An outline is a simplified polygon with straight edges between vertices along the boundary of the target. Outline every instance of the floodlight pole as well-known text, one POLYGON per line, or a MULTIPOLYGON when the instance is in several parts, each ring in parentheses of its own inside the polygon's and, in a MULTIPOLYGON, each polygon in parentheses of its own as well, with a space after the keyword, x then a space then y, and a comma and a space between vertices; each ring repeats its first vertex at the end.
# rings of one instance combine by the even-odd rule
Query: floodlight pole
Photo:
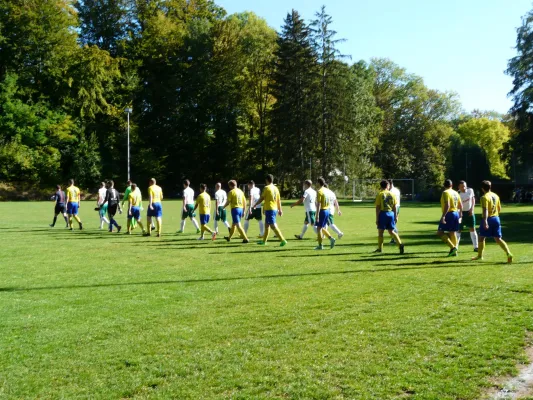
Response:
POLYGON ((129 180, 131 179, 130 174, 130 113, 132 113, 132 109, 133 108, 129 107, 124 110, 127 114, 127 179, 129 180))

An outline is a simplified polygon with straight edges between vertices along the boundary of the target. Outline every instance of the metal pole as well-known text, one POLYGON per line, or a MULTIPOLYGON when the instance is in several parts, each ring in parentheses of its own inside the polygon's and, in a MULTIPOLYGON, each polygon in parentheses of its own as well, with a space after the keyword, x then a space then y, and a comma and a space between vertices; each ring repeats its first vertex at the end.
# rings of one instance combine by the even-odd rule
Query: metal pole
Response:
POLYGON ((127 177, 129 181, 130 179, 130 113, 128 110, 127 115, 127 177))
POLYGON ((412 188, 411 201, 414 201, 415 199, 415 182, 413 178, 412 181, 412 188))
POLYGON ((465 179, 468 183, 468 154, 469 153, 465 152, 465 166, 466 168, 465 179))
POLYGON ((312 180, 312 157, 310 157, 309 168, 309 179, 312 180))

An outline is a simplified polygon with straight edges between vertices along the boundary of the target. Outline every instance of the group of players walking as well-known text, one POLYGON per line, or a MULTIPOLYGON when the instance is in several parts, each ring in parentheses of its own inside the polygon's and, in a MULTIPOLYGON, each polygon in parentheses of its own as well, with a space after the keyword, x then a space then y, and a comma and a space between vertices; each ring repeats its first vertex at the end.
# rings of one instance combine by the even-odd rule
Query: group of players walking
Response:
MULTIPOLYGON (((218 224, 222 223, 228 230, 228 235, 223 238, 230 243, 237 231, 243 243, 250 243, 247 235, 250 220, 258 220, 260 234, 258 244, 266 246, 271 230, 280 240, 280 247, 286 246, 287 242, 277 224, 277 215, 282 216, 283 212, 279 190, 273 183, 273 175, 266 175, 263 193, 252 180, 248 183, 249 195, 248 201, 235 180, 228 181, 229 193, 224 192, 220 183, 215 184, 215 195, 214 230, 209 227, 211 212, 211 198, 204 183, 199 185, 200 193, 196 198, 188 180, 183 181, 182 221, 178 234, 185 232, 186 219, 190 219, 200 236, 197 240, 204 240, 207 232, 214 241, 219 233, 218 224), (227 222, 226 207, 231 209, 232 225, 227 222), (198 209, 200 224, 195 218, 198 209)), ((512 264, 513 256, 502 236, 499 216, 501 205, 499 197, 491 191, 491 182, 482 181, 482 221, 479 228, 479 239, 476 232, 475 197, 473 190, 462 180, 459 185, 459 192, 454 191, 452 180, 446 180, 441 198, 442 215, 436 232, 450 248, 449 257, 457 256, 461 234, 464 227, 469 230, 474 250, 479 254, 471 260, 483 259, 486 238, 493 238, 506 253, 508 262, 512 264)), ((142 222, 142 194, 136 184, 129 181, 122 202, 113 182, 102 183, 98 193, 97 208, 100 218, 100 230, 107 223, 111 233, 115 227, 118 233, 122 228, 115 219, 117 212, 122 214, 124 205, 127 201, 127 235, 139 225, 144 236, 150 236, 155 228, 157 236, 161 237, 163 209, 162 205, 163 193, 153 177, 149 182, 148 193, 149 200, 146 230, 142 222)), ((335 246, 336 240, 329 231, 328 227, 337 234, 339 239, 344 235, 334 222, 334 214, 342 215, 336 196, 322 177, 317 180, 317 191, 310 180, 305 180, 303 194, 299 200, 292 204, 291 208, 303 204, 305 209, 305 218, 301 233, 294 237, 299 240, 303 239, 310 224, 319 242, 315 250, 324 250, 323 241, 327 238, 330 249, 335 246)), ((378 247, 374 253, 383 253, 384 232, 388 231, 392 243, 398 246, 400 254, 404 254, 405 249, 396 227, 400 210, 400 193, 391 181, 383 180, 380 184, 381 190, 375 200, 378 235, 378 247)), ((80 230, 84 228, 78 214, 81 195, 72 178, 65 193, 59 185, 52 199, 56 202, 52 227, 56 224, 58 215, 63 214, 68 229, 72 230, 73 219, 77 220, 80 230)))

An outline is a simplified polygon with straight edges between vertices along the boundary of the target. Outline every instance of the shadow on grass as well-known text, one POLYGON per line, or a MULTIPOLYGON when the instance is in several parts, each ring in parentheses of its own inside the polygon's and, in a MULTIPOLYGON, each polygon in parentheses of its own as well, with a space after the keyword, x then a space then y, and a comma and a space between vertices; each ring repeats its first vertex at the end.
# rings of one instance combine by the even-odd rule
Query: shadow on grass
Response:
MULTIPOLYGON (((468 261, 459 261, 440 261, 413 263, 406 263, 399 267, 385 268, 360 269, 339 271, 317 272, 285 274, 245 276, 198 279, 169 280, 121 283, 108 283, 85 285, 55 286, 45 287, 31 287, 27 288, 19 287, 0 287, 0 292, 22 292, 69 289, 82 289, 135 286, 150 285, 185 284, 224 282, 251 280, 263 280, 293 278, 324 276, 347 275, 358 274, 420 270, 444 268, 476 268, 488 266, 495 266, 500 265, 495 263, 476 263, 468 261), (412 265, 414 267, 404 267, 412 265)), ((531 264, 527 262, 519 262, 512 264, 531 264)), ((360 260, 350 260, 353 262, 360 262, 360 260)))

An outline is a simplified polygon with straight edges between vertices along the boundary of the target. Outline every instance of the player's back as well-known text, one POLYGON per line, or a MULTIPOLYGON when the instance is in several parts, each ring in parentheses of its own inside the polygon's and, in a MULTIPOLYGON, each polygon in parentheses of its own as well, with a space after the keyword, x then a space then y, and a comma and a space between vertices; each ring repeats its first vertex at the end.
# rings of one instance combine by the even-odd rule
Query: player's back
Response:
POLYGON ((148 192, 150 193, 148 194, 152 196, 152 202, 154 203, 158 203, 162 201, 162 190, 160 186, 156 185, 152 185, 151 187, 150 185, 148 192))
POLYGON ((194 191, 192 188, 188 187, 186 188, 185 188, 183 192, 183 196, 185 203, 185 204, 189 205, 190 204, 194 204, 194 191))
POLYGON ((202 192, 204 193, 199 194, 196 200, 197 205, 198 204, 199 212, 202 216, 203 215, 209 214, 210 210, 210 204, 211 200, 210 195, 206 192, 202 192))
POLYGON ((217 203, 217 206, 224 206, 227 200, 227 194, 224 190, 220 189, 219 190, 215 192, 215 199, 217 203))
POLYGON ((396 199, 394 195, 388 190, 382 190, 377 196, 376 198, 375 205, 380 207, 380 211, 387 212, 393 211, 396 206, 396 199))
POLYGON ((231 209, 232 208, 243 208, 245 199, 243 198, 245 197, 243 192, 239 188, 235 188, 230 191, 228 197, 231 209))
POLYGON ((140 191, 137 187, 136 191, 130 192, 129 197, 128 199, 132 206, 133 207, 138 207, 140 204, 142 200, 142 196, 140 191))
MULTIPOLYGON (((261 196, 261 192, 259 188, 258 187, 254 187, 250 190, 250 194, 251 200, 254 202, 249 206, 255 205, 260 198, 261 196)), ((257 208, 261 208, 261 204, 257 205, 257 208)))
POLYGON ((69 186, 71 187, 67 188, 67 201, 72 203, 79 202, 80 192, 79 188, 75 186, 69 186))
POLYGON ((317 193, 314 189, 310 188, 308 188, 308 189, 304 191, 304 204, 306 211, 316 211, 316 205, 317 193))
POLYGON ((278 188, 272 184, 268 184, 264 189, 263 194, 265 206, 264 207, 265 211, 270 211, 277 210, 278 206, 277 207, 277 203, 280 197, 280 194, 278 188))
POLYGON ((322 211, 329 211, 330 205, 328 193, 327 194, 328 189, 324 187, 321 187, 317 193, 317 201, 322 211))
POLYGON ((488 211, 488 217, 498 217, 499 215, 500 204, 500 199, 498 195, 491 191, 489 191, 483 195, 481 199, 482 207, 487 209, 488 211))
POLYGON ((461 198, 458 193, 454 190, 450 188, 443 191, 441 198, 441 203, 442 209, 444 212, 446 204, 449 204, 448 212, 457 212, 462 205, 461 198))

